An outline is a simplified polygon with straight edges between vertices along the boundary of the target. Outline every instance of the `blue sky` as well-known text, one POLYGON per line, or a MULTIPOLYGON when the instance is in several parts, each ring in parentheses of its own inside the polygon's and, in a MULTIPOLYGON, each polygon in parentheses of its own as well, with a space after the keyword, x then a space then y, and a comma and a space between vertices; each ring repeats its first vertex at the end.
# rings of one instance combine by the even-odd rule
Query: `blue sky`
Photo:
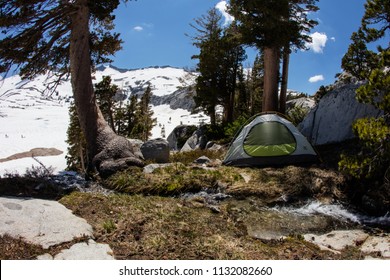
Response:
MULTIPOLYGON (((190 25, 196 19, 207 13, 210 8, 218 6, 222 8, 225 1, 217 0, 139 0, 129 2, 120 6, 116 12, 116 31, 121 33, 121 37, 124 42, 123 49, 115 55, 113 65, 122 68, 141 68, 151 66, 161 66, 168 65, 176 67, 186 67, 193 68, 197 61, 191 60, 191 56, 199 52, 192 44, 191 39, 184 34, 194 35, 195 31, 190 25)), ((320 22, 312 31, 313 43, 309 51, 298 51, 292 54, 289 69, 289 88, 307 93, 314 94, 321 85, 333 84, 335 75, 341 71, 341 60, 348 48, 352 32, 356 31, 360 25, 360 21, 364 13, 364 4, 367 0, 321 0, 317 3, 320 9, 317 13, 311 15, 312 19, 316 19, 320 22)), ((248 53, 248 61, 245 66, 252 64, 256 52, 253 50, 248 53)))

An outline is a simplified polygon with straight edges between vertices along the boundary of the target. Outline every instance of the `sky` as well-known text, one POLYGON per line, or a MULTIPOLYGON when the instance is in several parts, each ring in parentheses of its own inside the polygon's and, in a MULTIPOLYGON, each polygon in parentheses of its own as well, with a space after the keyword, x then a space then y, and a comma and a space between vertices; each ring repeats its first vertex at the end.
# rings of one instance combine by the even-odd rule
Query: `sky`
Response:
MULTIPOLYGON (((190 58, 200 51, 192 45, 191 35, 195 35, 196 31, 190 26, 196 19, 206 14, 209 9, 215 7, 221 11, 226 24, 233 18, 225 12, 226 1, 216 0, 137 0, 122 4, 115 12, 116 17, 115 22, 117 32, 121 33, 121 37, 124 42, 123 49, 115 54, 113 65, 120 68, 134 69, 152 66, 168 66, 192 68, 196 66, 197 61, 190 58)), ((313 95, 321 85, 328 85, 334 82, 336 74, 341 72, 341 59, 349 47, 351 34, 359 28, 361 19, 364 13, 364 4, 367 0, 320 0, 318 3, 319 11, 310 15, 311 19, 316 19, 319 23, 311 32, 313 40, 307 51, 299 50, 291 55, 290 59, 288 88, 313 95)), ((244 67, 250 67, 253 63, 257 50, 248 48, 248 60, 244 63, 244 67)))

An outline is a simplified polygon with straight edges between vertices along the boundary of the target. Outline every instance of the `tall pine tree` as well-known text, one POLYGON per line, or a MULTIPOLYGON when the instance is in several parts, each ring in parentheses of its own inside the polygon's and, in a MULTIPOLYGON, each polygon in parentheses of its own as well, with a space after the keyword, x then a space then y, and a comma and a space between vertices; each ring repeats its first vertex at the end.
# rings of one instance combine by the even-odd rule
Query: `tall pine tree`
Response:
POLYGON ((221 40, 223 29, 221 25, 222 17, 215 8, 208 11, 207 15, 205 15, 195 20, 196 25, 191 25, 198 33, 193 39, 193 44, 200 50, 199 54, 192 57, 194 59, 198 59, 197 70, 200 73, 196 80, 196 96, 194 96, 194 100, 198 108, 202 108, 210 118, 211 125, 216 126, 216 106, 219 104, 218 99, 221 94, 220 81, 221 69, 220 64, 222 55, 221 46, 221 40))
POLYGON ((339 168, 358 178, 384 178, 386 172, 390 175, 390 70, 390 47, 387 39, 384 46, 379 46, 376 53, 367 50, 367 45, 382 38, 389 38, 390 28, 390 3, 386 0, 368 0, 365 6, 365 14, 362 20, 361 27, 358 32, 353 34, 352 39, 352 43, 347 53, 343 59, 343 67, 348 71, 357 76, 357 78, 363 79, 367 82, 357 90, 357 99, 361 102, 371 104, 379 109, 383 110, 383 115, 376 118, 365 118, 357 120, 353 126, 353 131, 359 139, 361 144, 361 150, 359 154, 354 156, 343 155, 342 159, 339 164, 339 168))
POLYGON ((319 10, 315 4, 318 0, 264 0, 260 1, 244 0, 231 0, 229 6, 229 13, 233 15, 237 21, 240 32, 242 36, 243 43, 257 47, 259 51, 263 53, 264 57, 264 89, 262 106, 263 111, 278 111, 279 67, 281 54, 281 50, 285 48, 285 54, 288 55, 287 50, 291 48, 305 48, 305 43, 311 40, 307 32, 317 23, 307 17, 309 12, 319 10))
POLYGON ((103 76, 102 81, 101 81, 95 85, 95 92, 98 104, 103 115, 105 119, 113 130, 116 131, 115 126, 114 116, 115 104, 114 96, 115 96, 119 89, 117 85, 112 84, 111 76, 103 76))
POLYGON ((8 72, 14 64, 20 67, 20 73, 23 78, 30 78, 48 71, 59 74, 59 80, 65 75, 71 74, 71 81, 74 99, 82 130, 85 136, 88 149, 88 164, 90 168, 96 167, 100 173, 103 161, 110 160, 112 170, 126 168, 125 164, 143 166, 143 162, 134 155, 131 144, 125 138, 117 136, 107 123, 97 105, 93 87, 91 69, 97 64, 110 61, 109 57, 121 48, 121 41, 118 34, 112 33, 114 16, 113 11, 119 6, 120 0, 95 1, 89 0, 57 1, 46 0, 0 0, 0 30, 3 35, 0 41, 0 72, 8 72))
POLYGON ((85 138, 81 130, 75 104, 72 102, 69 108, 69 123, 67 131, 67 138, 66 143, 68 144, 68 148, 66 157, 67 167, 68 170, 76 171, 82 173, 86 173, 86 163, 88 162, 87 158, 86 143, 85 138))
POLYGON ((152 128, 157 124, 157 119, 153 117, 153 111, 151 110, 150 101, 152 93, 150 86, 148 86, 137 105, 135 116, 134 115, 135 121, 134 126, 130 135, 135 138, 143 141, 147 141, 152 134, 152 128))
POLYGON ((211 125, 213 126, 217 125, 215 109, 217 105, 222 105, 224 109, 223 122, 226 123, 232 122, 234 118, 234 112, 236 97, 237 81, 240 67, 242 66, 242 62, 246 59, 246 55, 239 39, 237 28, 234 24, 226 28, 222 27, 222 16, 215 8, 208 11, 208 13, 195 21, 198 26, 192 25, 198 33, 193 39, 195 46, 199 48, 200 53, 192 57, 199 60, 197 67, 198 74, 196 86, 196 95, 194 99, 197 107, 203 108, 210 117, 211 125))

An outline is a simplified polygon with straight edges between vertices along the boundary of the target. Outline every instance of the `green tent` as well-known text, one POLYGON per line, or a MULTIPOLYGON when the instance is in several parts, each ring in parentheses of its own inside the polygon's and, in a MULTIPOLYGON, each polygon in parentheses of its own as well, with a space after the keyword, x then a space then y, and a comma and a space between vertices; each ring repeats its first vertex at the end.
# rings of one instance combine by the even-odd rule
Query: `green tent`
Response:
POLYGON ((249 124, 245 125, 233 140, 224 160, 222 164, 236 166, 262 166, 281 165, 306 163, 318 161, 318 155, 307 140, 292 123, 275 113, 263 113, 252 118, 249 124))

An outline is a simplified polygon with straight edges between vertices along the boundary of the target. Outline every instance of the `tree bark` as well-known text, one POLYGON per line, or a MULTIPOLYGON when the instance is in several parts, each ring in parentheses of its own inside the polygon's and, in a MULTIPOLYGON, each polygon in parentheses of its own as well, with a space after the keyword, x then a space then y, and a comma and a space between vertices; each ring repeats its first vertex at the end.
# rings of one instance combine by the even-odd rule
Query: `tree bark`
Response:
POLYGON ((88 166, 89 170, 94 167, 104 176, 114 173, 114 165, 123 170, 125 166, 122 161, 119 166, 114 164, 115 161, 122 158, 127 158, 126 163, 141 166, 143 165, 142 161, 135 157, 130 143, 127 139, 117 136, 104 119, 103 115, 97 105, 92 82, 91 69, 89 27, 89 15, 88 0, 80 0, 75 1, 76 11, 72 17, 72 21, 70 39, 70 61, 71 81, 74 98, 81 128, 84 134, 87 143, 88 157, 89 161, 88 166), (105 161, 112 161, 110 167, 110 171, 103 170, 100 165, 105 161))
POLYGON ((279 102, 279 112, 283 114, 286 114, 286 106, 288 78, 288 73, 290 54, 290 50, 289 45, 284 47, 283 54, 282 78, 281 83, 281 88, 279 102))
POLYGON ((263 112, 272 111, 278 111, 278 88, 279 66, 279 61, 280 51, 278 47, 264 47, 264 88, 262 110, 263 112))

